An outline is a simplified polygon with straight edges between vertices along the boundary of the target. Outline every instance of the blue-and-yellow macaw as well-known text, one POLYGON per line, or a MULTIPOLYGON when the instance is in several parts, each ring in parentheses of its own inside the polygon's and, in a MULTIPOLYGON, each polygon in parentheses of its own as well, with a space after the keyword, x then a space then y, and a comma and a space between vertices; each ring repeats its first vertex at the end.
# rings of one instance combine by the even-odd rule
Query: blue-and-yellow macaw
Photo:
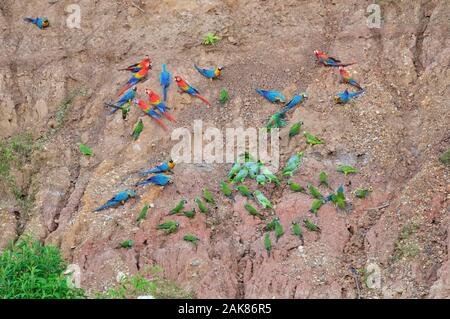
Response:
POLYGON ((339 93, 334 96, 334 99, 335 103, 340 104, 345 104, 350 101, 350 99, 360 95, 365 92, 365 90, 349 93, 347 89, 342 93, 339 93))
POLYGON ((135 186, 150 184, 156 184, 154 185, 164 186, 172 182, 172 178, 173 177, 162 174, 157 174, 159 175, 154 175, 147 179, 147 180, 136 183, 135 186))
POLYGON ((287 103, 285 108, 278 113, 284 113, 291 109, 308 97, 308 95, 304 92, 297 95, 296 95, 292 98, 290 102, 287 103))
POLYGON ((271 91, 260 89, 255 89, 257 90, 255 91, 264 97, 268 100, 273 103, 282 103, 286 102, 286 99, 280 92, 276 91, 271 91))
POLYGON ((115 113, 117 110, 122 109, 123 106, 131 101, 135 98, 137 90, 137 87, 133 87, 127 91, 121 96, 113 103, 105 103, 105 105, 114 108, 111 112, 111 114, 115 113))
POLYGON ((141 172, 140 175, 142 176, 155 173, 171 172, 172 170, 175 166, 175 164, 173 160, 169 160, 169 161, 162 163, 161 164, 156 166, 156 168, 149 170, 141 172))
POLYGON ((34 18, 26 17, 25 16, 24 21, 34 24, 40 28, 40 29, 44 29, 48 27, 49 27, 49 21, 47 17, 45 17, 39 18, 41 17, 34 18))
POLYGON ((121 204, 123 205, 127 200, 136 196, 136 192, 132 190, 126 190, 121 192, 116 195, 105 204, 94 210, 94 212, 95 212, 112 207, 121 204))
POLYGON ((160 74, 160 83, 162 87, 163 91, 163 95, 164 103, 167 99, 167 91, 170 85, 170 74, 167 70, 167 68, 166 64, 162 64, 162 71, 160 74))
POLYGON ((212 80, 217 78, 220 76, 222 69, 223 71, 223 66, 217 66, 216 68, 212 69, 207 69, 201 68, 194 64, 194 67, 199 73, 212 81, 212 80))

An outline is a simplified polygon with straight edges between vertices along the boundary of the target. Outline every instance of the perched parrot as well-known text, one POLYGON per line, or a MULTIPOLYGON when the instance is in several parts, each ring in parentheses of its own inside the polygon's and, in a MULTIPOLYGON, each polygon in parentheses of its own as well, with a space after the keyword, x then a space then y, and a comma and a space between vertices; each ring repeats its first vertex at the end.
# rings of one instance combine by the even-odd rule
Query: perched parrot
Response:
POLYGON ((323 144, 323 141, 319 139, 313 135, 305 131, 303 134, 306 139, 306 143, 312 145, 316 145, 323 144))
POLYGON ((149 66, 144 66, 142 69, 135 73, 133 75, 122 89, 119 91, 118 96, 120 96, 126 91, 141 81, 145 80, 149 70, 149 66))
POLYGON ((171 220, 168 220, 163 223, 158 225, 157 228, 159 230, 164 230, 166 234, 169 234, 174 233, 178 230, 179 224, 179 222, 171 220))
POLYGON ((212 69, 205 69, 201 68, 194 64, 195 69, 202 75, 211 80, 215 79, 219 77, 223 68, 222 66, 217 66, 216 68, 212 69))
POLYGON ((154 175, 144 181, 139 182, 134 185, 136 186, 150 184, 156 184, 154 185, 164 186, 172 182, 172 177, 166 175, 160 174, 156 175, 154 175))
POLYGON ((133 198, 136 196, 136 192, 132 190, 126 190, 121 192, 116 195, 105 204, 98 208, 94 210, 94 212, 101 211, 101 210, 109 208, 121 204, 123 205, 128 199, 133 198))
POLYGON ((356 63, 357 62, 347 63, 343 63, 339 60, 335 58, 329 56, 325 53, 318 50, 315 50, 314 53, 318 61, 318 63, 322 64, 325 66, 337 67, 341 66, 343 67, 351 65, 356 63))
POLYGON ((302 102, 303 100, 308 98, 308 95, 304 92, 297 95, 295 95, 290 102, 287 103, 285 108, 279 112, 283 114, 294 107, 298 104, 302 102))
POLYGON ((160 74, 160 84, 163 90, 163 97, 164 103, 167 99, 167 91, 170 85, 170 74, 167 70, 167 68, 166 64, 162 64, 162 71, 160 74))
POLYGON ((220 185, 222 192, 225 196, 234 200, 232 193, 232 189, 230 188, 228 184, 221 180, 220 185))
POLYGON ((256 208, 254 208, 251 204, 247 203, 246 202, 244 206, 247 211, 248 211, 250 215, 257 217, 262 220, 266 219, 265 218, 262 214, 258 212, 256 208))
POLYGON ((310 210, 309 210, 312 214, 317 215, 317 213, 320 208, 324 203, 324 201, 320 199, 315 199, 312 204, 310 210))
POLYGON ((306 192, 306 190, 301 185, 290 180, 288 180, 287 184, 288 184, 291 190, 295 192, 306 192))
POLYGON ((160 120, 161 116, 162 115, 158 114, 155 110, 154 111, 150 105, 150 104, 145 103, 143 100, 138 99, 134 99, 133 102, 136 105, 146 114, 149 116, 159 124, 164 130, 168 130, 168 127, 160 120))
POLYGON ((290 157, 286 164, 285 168, 283 169, 282 174, 284 176, 293 176, 294 173, 298 168, 299 167, 304 154, 303 152, 298 152, 296 153, 290 157))
POLYGON ((139 119, 138 123, 135 126, 131 135, 135 141, 139 138, 140 135, 143 130, 144 126, 142 119, 139 119))
POLYGON ((175 164, 173 160, 169 160, 168 162, 164 162, 159 165, 156 166, 156 168, 142 172, 139 174, 142 176, 149 174, 156 173, 171 172, 175 166, 175 164))
POLYGON ((272 243, 270 238, 270 234, 268 233, 266 233, 264 239, 264 246, 267 252, 268 256, 269 257, 270 257, 270 253, 272 248, 272 243))
POLYGON ((312 196, 317 199, 320 200, 324 201, 324 197, 317 188, 315 188, 312 184, 308 184, 307 188, 312 196))
POLYGON ((276 218, 273 218, 271 222, 270 222, 264 227, 264 231, 271 231, 275 230, 275 227, 278 222, 279 224, 279 217, 274 217, 276 218))
POLYGON ((326 185, 324 186, 329 187, 328 178, 328 174, 327 176, 326 172, 322 171, 319 175, 319 179, 320 185, 326 185))
POLYGON ((150 207, 150 205, 149 204, 145 204, 141 211, 140 212, 136 220, 138 222, 139 222, 145 219, 148 213, 148 211, 150 207))
POLYGON ((136 95, 137 89, 135 86, 127 91, 117 99, 117 101, 113 103, 105 103, 106 107, 107 106, 115 108, 111 111, 111 114, 115 113, 117 110, 122 109, 123 106, 130 101, 134 99, 136 95))
POLYGON ((214 205, 216 204, 212 194, 211 193, 207 188, 204 188, 203 191, 203 197, 205 201, 209 203, 214 205))
POLYGON ((260 185, 265 185, 265 184, 267 181, 267 179, 265 175, 259 174, 261 175, 257 175, 256 178, 256 182, 260 185))
POLYGON ((343 83, 347 83, 353 86, 354 86, 360 90, 364 90, 350 75, 349 73, 345 71, 344 67, 339 67, 340 77, 340 82, 343 83))
POLYGON ((250 178, 251 178, 255 179, 258 174, 259 174, 260 170, 260 169, 263 165, 263 164, 260 160, 256 162, 245 162, 243 166, 248 169, 250 178))
POLYGON ((178 203, 174 208, 170 210, 169 215, 177 214, 178 213, 183 209, 184 209, 185 204, 187 204, 187 200, 183 198, 178 203))
POLYGON ((211 106, 210 102, 205 98, 199 94, 198 90, 194 88, 185 81, 179 76, 175 76, 175 79, 180 90, 179 93, 186 93, 190 94, 190 95, 198 98, 204 102, 208 107, 211 106))
POLYGON ((236 183, 240 183, 244 182, 244 181, 248 175, 249 174, 249 170, 246 168, 242 168, 234 178, 233 177, 232 184, 236 183))
POLYGON ((261 191, 257 190, 255 190, 254 193, 254 195, 260 205, 264 208, 268 208, 273 209, 273 205, 272 204, 264 195, 261 191))
POLYGON ((263 96, 264 97, 271 102, 276 103, 282 103, 286 102, 286 99, 280 92, 276 91, 269 91, 261 89, 256 89, 256 92, 263 96))
POLYGON ((262 166, 261 169, 260 173, 266 177, 270 182, 274 182, 275 184, 280 185, 280 181, 279 180, 266 166, 262 166))
POLYGON ((194 200, 194 201, 198 206, 198 207, 202 213, 206 214, 210 211, 209 210, 206 206, 204 202, 198 197, 197 196, 194 200))
POLYGON ((185 217, 190 218, 190 219, 195 217, 196 213, 196 212, 195 208, 192 209, 188 211, 185 211, 181 213, 178 213, 184 215, 185 217))
POLYGON ((276 238, 276 242, 278 242, 279 238, 281 238, 284 234, 284 230, 281 224, 282 223, 277 222, 275 225, 275 230, 274 228, 276 238))
POLYGON ((149 102, 152 106, 157 108, 160 113, 164 115, 167 119, 171 121, 176 122, 176 120, 168 113, 168 109, 169 109, 163 101, 162 102, 160 96, 156 94, 156 93, 149 89, 146 89, 145 91, 149 98, 149 102))
POLYGON ((274 128, 280 128, 284 127, 287 123, 286 122, 286 118, 284 113, 278 112, 277 112, 269 118, 266 124, 266 127, 268 131, 269 131, 274 128))
POLYGON ((336 170, 337 172, 344 173, 344 175, 347 175, 353 173, 358 173, 358 169, 357 169, 350 165, 339 165, 336 170))
POLYGON ((355 190, 354 193, 356 197, 362 199, 366 198, 369 193, 372 192, 372 188, 359 188, 355 190))
POLYGON ((289 140, 293 137, 299 134, 301 127, 303 124, 303 122, 301 121, 294 123, 291 127, 289 131, 289 140))
POLYGON ((44 29, 48 27, 49 27, 49 21, 47 17, 45 17, 39 18, 41 17, 34 18, 26 17, 25 16, 24 21, 34 24, 40 28, 40 29, 44 29))
POLYGON ((119 71, 131 71, 132 73, 136 73, 146 67, 150 69, 152 68, 151 63, 152 63, 150 57, 147 55, 146 55, 143 60, 135 64, 128 66, 127 68, 119 69, 119 71))
POLYGON ((326 200, 328 201, 332 201, 335 205, 342 209, 344 209, 347 207, 347 203, 345 198, 344 189, 342 185, 340 185, 337 190, 335 194, 331 194, 327 196, 326 200))
POLYGON ((354 92, 349 93, 347 89, 342 93, 339 93, 334 96, 334 99, 335 103, 340 104, 345 104, 349 102, 350 100, 351 99, 360 95, 364 93, 365 91, 365 89, 360 91, 354 92))
POLYGON ((293 235, 299 237, 301 240, 303 245, 303 234, 300 226, 299 223, 292 221, 291 230, 293 235))
POLYGON ((194 235, 192 234, 187 234, 183 237, 183 241, 184 240, 188 242, 190 242, 194 244, 194 246, 197 246, 197 242, 201 240, 200 239, 194 235))
POLYGON ((308 230, 313 231, 320 232, 320 227, 315 224, 311 221, 309 219, 305 218, 303 221, 305 226, 308 230))
POLYGON ((240 185, 235 188, 241 193, 241 195, 249 198, 253 198, 253 196, 251 192, 247 186, 244 185, 240 185))
POLYGON ((232 180, 241 169, 242 168, 240 163, 237 160, 233 165, 229 172, 227 176, 228 178, 228 180, 232 180))

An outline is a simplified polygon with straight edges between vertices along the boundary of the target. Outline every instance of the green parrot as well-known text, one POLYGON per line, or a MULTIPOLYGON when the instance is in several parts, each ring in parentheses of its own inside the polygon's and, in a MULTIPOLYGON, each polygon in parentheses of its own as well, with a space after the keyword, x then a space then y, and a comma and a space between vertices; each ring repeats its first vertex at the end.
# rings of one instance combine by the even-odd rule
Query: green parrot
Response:
POLYGON ((255 158, 248 152, 247 151, 245 152, 244 153, 239 155, 239 159, 244 161, 245 162, 255 162, 255 158))
POLYGON ((324 200, 324 196, 322 195, 318 189, 311 184, 307 184, 309 185, 307 186, 310 193, 313 197, 320 200, 324 200))
POLYGON ((265 197, 261 191, 257 190, 255 190, 254 193, 254 195, 260 205, 264 208, 268 208, 273 209, 273 206, 271 202, 265 197))
POLYGON ((241 170, 241 164, 239 162, 235 162, 232 167, 229 173, 228 174, 228 180, 232 180, 237 173, 241 170))
POLYGON ((275 226, 278 222, 279 224, 279 218, 277 217, 275 217, 272 221, 267 224, 264 228, 265 231, 271 231, 275 230, 275 226))
POLYGON ((265 176, 270 182, 274 182, 275 184, 280 185, 281 184, 279 180, 267 167, 263 166, 261 168, 261 174, 265 176))
POLYGON ((265 218, 262 214, 257 211, 253 206, 248 203, 245 203, 244 207, 250 214, 251 215, 257 217, 262 220, 266 219, 265 218))
POLYGON ((293 137, 299 134, 300 132, 301 127, 303 124, 303 122, 301 121, 294 123, 291 127, 289 131, 289 140, 293 137))
POLYGON ((303 237, 303 235, 300 224, 296 222, 292 221, 291 229, 292 233, 294 236, 298 236, 301 240, 303 237))
POLYGON ((323 141, 322 141, 313 135, 305 131, 304 130, 303 134, 306 139, 307 144, 314 145, 323 144, 323 141))
POLYGON ((121 107, 122 113, 122 119, 126 121, 127 115, 131 109, 131 105, 130 100, 129 102, 121 107))
POLYGON ((308 230, 313 231, 320 232, 320 227, 315 224, 311 221, 309 219, 305 218, 303 221, 305 226, 308 230))
POLYGON ((245 180, 249 173, 249 170, 246 168, 242 168, 236 175, 232 180, 232 184, 238 183, 242 183, 245 180))
POLYGON ((328 180, 328 174, 327 176, 326 172, 322 171, 321 173, 320 171, 319 177, 320 185, 326 185, 324 186, 329 187, 328 180))
POLYGON ((228 184, 221 180, 220 185, 222 192, 225 196, 234 200, 233 197, 232 190, 229 186, 228 184))
POLYGON ((287 123, 286 122, 286 117, 284 113, 276 113, 269 118, 266 124, 266 129, 269 131, 274 128, 280 128, 284 127, 287 123))
POLYGON ((119 248, 128 248, 128 249, 133 247, 134 243, 134 241, 132 240, 126 240, 122 242, 121 242, 119 246, 121 247, 119 248))
POLYGON ((257 175, 256 178, 256 182, 260 185, 265 185, 265 184, 267 181, 267 179, 265 175, 257 175))
POLYGON ((207 188, 204 188, 203 191, 203 197, 205 201, 209 203, 214 205, 216 204, 212 194, 209 192, 207 188))
POLYGON ((303 157, 304 152, 298 152, 291 156, 288 161, 286 165, 282 172, 282 175, 285 176, 293 176, 294 173, 298 168, 300 164, 303 157))
POLYGON ((132 133, 132 136, 134 140, 136 140, 138 139, 140 135, 143 130, 144 126, 142 119, 139 119, 138 123, 136 124, 132 133))
POLYGON ((204 202, 198 197, 197 196, 194 200, 195 202, 198 206, 201 212, 205 214, 209 212, 209 210, 206 206, 204 202))
POLYGON ((244 196, 249 198, 253 198, 253 196, 251 192, 247 186, 243 185, 240 185, 235 188, 244 196))
POLYGON ((184 239, 185 241, 190 242, 194 244, 194 246, 197 246, 197 243, 200 239, 194 235, 192 234, 187 234, 183 237, 183 241, 184 239))
POLYGON ((367 195, 373 190, 370 188, 359 188, 355 190, 354 193, 357 198, 363 199, 367 197, 367 195))
POLYGON ((275 230, 276 242, 278 242, 279 238, 281 238, 284 234, 284 230, 281 224, 282 223, 277 222, 275 225, 275 230))
POLYGON ((139 222, 146 218, 150 206, 147 204, 145 204, 138 216, 136 221, 139 222))
POLYGON ((264 246, 267 252, 268 256, 269 257, 270 257, 270 253, 272 248, 272 243, 270 238, 270 234, 268 233, 266 233, 264 239, 264 246))
POLYGON ((168 220, 163 223, 158 225, 157 228, 159 230, 164 230, 166 234, 169 234, 174 233, 178 230, 179 226, 179 222, 171 220, 168 220))
POLYGON ((311 207, 309 211, 314 214, 317 215, 317 213, 320 208, 324 203, 324 201, 320 199, 315 199, 313 202, 311 207))
POLYGON ((306 192, 305 187, 304 189, 301 185, 294 182, 290 180, 288 180, 287 183, 292 191, 297 192, 306 192))
POLYGON ((180 214, 181 214, 185 216, 186 217, 191 219, 195 217, 196 212, 195 208, 192 209, 188 211, 185 211, 181 213, 177 213, 180 214))
POLYGON ((339 165, 337 168, 337 172, 340 172, 345 174, 343 175, 347 175, 351 173, 358 173, 358 171, 357 169, 350 165, 339 165))
POLYGON ((256 161, 258 162, 248 162, 244 163, 244 166, 247 170, 248 168, 249 176, 250 178, 255 179, 258 174, 259 174, 261 166, 263 165, 261 161, 256 161))
POLYGON ((169 215, 171 215, 179 213, 184 207, 187 202, 187 200, 183 198, 179 202, 176 206, 176 207, 171 210, 170 209, 169 215))
POLYGON ((327 201, 331 201, 330 200, 337 206, 342 209, 344 209, 347 207, 347 203, 345 198, 344 189, 342 185, 340 185, 336 192, 336 194, 331 194, 328 196, 327 197, 327 201))

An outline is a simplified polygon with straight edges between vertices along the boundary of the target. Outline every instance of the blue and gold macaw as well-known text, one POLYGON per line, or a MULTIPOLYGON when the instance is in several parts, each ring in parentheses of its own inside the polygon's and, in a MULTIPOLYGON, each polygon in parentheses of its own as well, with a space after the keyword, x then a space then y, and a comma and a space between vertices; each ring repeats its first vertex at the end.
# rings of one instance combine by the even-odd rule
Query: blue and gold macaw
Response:
POLYGON ((223 66, 217 66, 216 68, 212 69, 207 69, 201 68, 194 64, 194 67, 199 73, 212 81, 212 80, 217 78, 220 76, 222 69, 223 71, 223 66))
POLYGON ((156 166, 156 168, 142 172, 139 174, 142 176, 149 174, 156 173, 170 172, 175 166, 175 164, 173 160, 170 160, 168 161, 156 166))
POLYGON ((163 91, 163 97, 164 103, 167 99, 167 91, 170 85, 170 74, 167 70, 167 68, 166 64, 162 64, 162 71, 160 74, 160 83, 162 87, 163 91))
POLYGON ((25 16, 24 21, 34 24, 40 28, 40 29, 44 29, 48 27, 49 27, 49 21, 47 17, 45 17, 39 18, 41 17, 34 18, 26 17, 25 16))
POLYGON ((257 93, 258 93, 264 97, 268 100, 273 103, 282 103, 286 102, 286 99, 280 92, 276 91, 271 91, 260 89, 256 89, 257 93))
POLYGON ((121 192, 116 195, 105 204, 94 210, 94 212, 95 212, 109 208, 121 204, 123 205, 128 199, 133 198, 136 196, 136 192, 132 190, 126 190, 121 192))
POLYGON ((154 175, 147 179, 147 180, 136 183, 135 186, 150 184, 156 184, 154 185, 164 186, 172 182, 172 178, 173 177, 162 174, 157 174, 159 175, 154 175))
POLYGON ((349 99, 351 99, 360 95, 364 93, 365 91, 365 90, 349 93, 347 89, 342 93, 339 93, 334 96, 334 99, 335 103, 340 104, 345 104, 351 100, 349 99))
POLYGON ((304 99, 308 98, 307 94, 304 92, 297 95, 295 95, 290 102, 288 102, 285 108, 278 113, 284 113, 296 106, 297 104, 301 103, 304 99))

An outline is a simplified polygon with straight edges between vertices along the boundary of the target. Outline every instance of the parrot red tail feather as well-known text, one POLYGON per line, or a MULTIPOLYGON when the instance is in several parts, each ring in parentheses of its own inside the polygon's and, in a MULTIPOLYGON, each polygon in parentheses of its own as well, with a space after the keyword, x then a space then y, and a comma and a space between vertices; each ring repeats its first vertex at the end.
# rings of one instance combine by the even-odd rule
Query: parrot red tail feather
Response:
POLYGON ((163 115, 169 120, 176 123, 177 122, 171 115, 166 112, 164 112, 163 115))
POLYGON ((209 106, 211 106, 210 102, 204 97, 200 95, 196 94, 195 96, 201 100, 206 104, 209 106))
POLYGON ((161 120, 153 117, 151 118, 156 121, 165 131, 168 131, 169 129, 161 120))

